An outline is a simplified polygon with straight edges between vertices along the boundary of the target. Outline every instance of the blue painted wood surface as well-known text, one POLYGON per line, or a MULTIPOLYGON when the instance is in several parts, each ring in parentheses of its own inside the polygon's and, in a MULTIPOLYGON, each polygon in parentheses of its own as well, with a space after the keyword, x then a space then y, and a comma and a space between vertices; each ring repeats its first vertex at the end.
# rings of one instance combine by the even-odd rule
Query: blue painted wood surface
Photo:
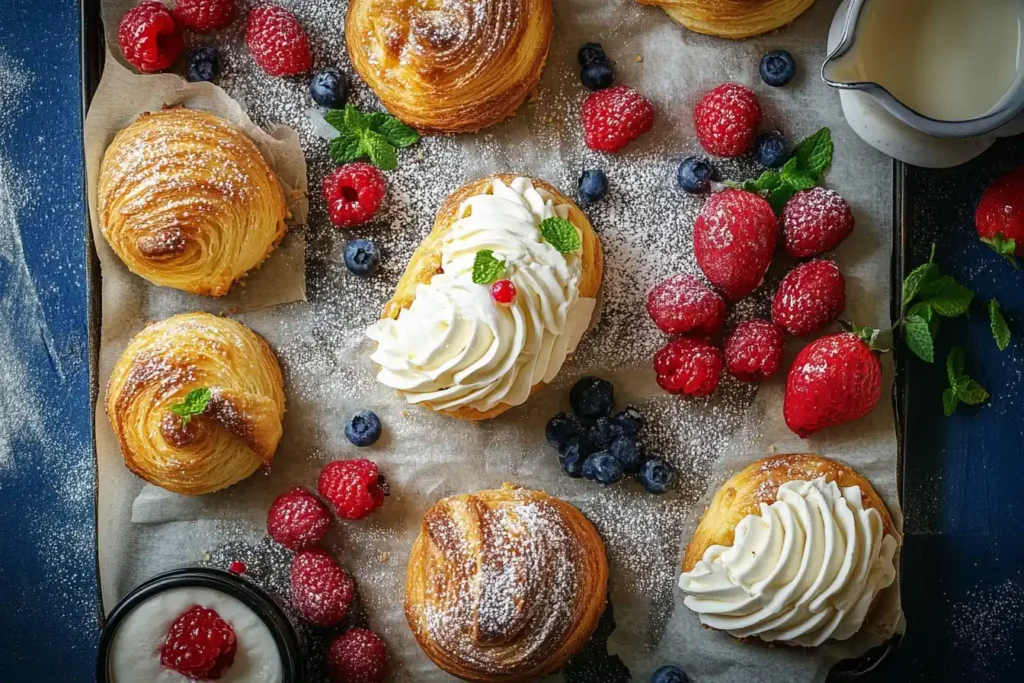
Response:
MULTIPOLYGON (((86 261, 81 134, 78 8, 65 0, 0 0, 0 73, 13 73, 24 83, 0 85, 0 239, 0 374, 2 381, 0 467, 0 682, 90 682, 98 627, 94 548, 93 470, 88 378, 86 261)), ((904 552, 903 592, 909 628, 902 648, 865 681, 1018 681, 1018 662, 1024 647, 1024 548, 1019 531, 1024 513, 1024 278, 975 240, 972 209, 986 183, 1001 171, 1024 164, 1024 140, 1005 141, 976 162, 953 171, 911 171, 911 264, 921 263, 935 240, 942 269, 973 287, 982 298, 998 297, 1006 309, 1016 338, 1008 351, 1000 354, 989 336, 987 319, 978 308, 969 319, 947 322, 940 333, 939 358, 956 342, 968 351, 968 370, 994 395, 989 405, 962 409, 951 419, 942 418, 940 396, 946 379, 943 368, 910 359, 906 493, 907 536, 904 552)))

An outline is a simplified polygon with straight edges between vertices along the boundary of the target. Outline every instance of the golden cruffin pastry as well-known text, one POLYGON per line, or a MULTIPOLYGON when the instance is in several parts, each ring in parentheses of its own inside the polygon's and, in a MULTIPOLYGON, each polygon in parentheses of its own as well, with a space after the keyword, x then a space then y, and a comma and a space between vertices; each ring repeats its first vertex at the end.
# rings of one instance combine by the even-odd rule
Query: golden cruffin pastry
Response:
POLYGON ((506 483, 502 488, 441 499, 425 515, 421 532, 413 547, 407 573, 405 613, 414 635, 429 659, 449 673, 467 681, 512 683, 535 680, 557 669, 582 648, 595 629, 606 605, 608 569, 604 543, 592 524, 574 506, 540 491, 531 491, 506 483))
POLYGON ((789 24, 813 4, 814 0, 635 0, 639 4, 659 6, 676 22, 693 31, 723 38, 742 39, 765 33, 789 24))
MULTIPOLYGON (((439 210, 433 228, 414 253, 390 300, 384 305, 381 318, 397 319, 401 311, 410 307, 416 298, 418 285, 429 283, 435 274, 442 273, 442 245, 445 237, 456 222, 462 217, 459 213, 465 201, 474 196, 492 193, 495 179, 509 185, 521 177, 514 174, 496 174, 465 185, 449 196, 439 210)), ((600 287, 603 271, 602 248, 596 233, 585 214, 572 200, 545 181, 530 178, 534 188, 550 193, 555 205, 569 206, 568 220, 580 230, 582 246, 580 259, 581 273, 577 288, 580 298, 595 298, 600 287)), ((457 408, 437 411, 457 419, 479 421, 496 417, 513 406, 506 403, 499 403, 490 409, 481 411, 466 404, 457 408)), ((538 382, 531 388, 534 393, 543 386, 543 382, 538 382)))
POLYGON ((133 272, 155 284, 216 297, 226 295, 232 283, 263 262, 285 235, 289 214, 282 186, 254 142, 239 127, 210 113, 178 107, 145 113, 116 135, 104 154, 98 185, 98 214, 101 232, 122 261, 133 272))
POLYGON ((188 495, 209 493, 232 485, 272 462, 281 434, 285 404, 282 374, 275 355, 263 338, 236 321, 205 313, 181 314, 149 325, 132 339, 114 368, 106 388, 106 411, 128 469, 147 481, 167 490, 188 495), (173 408, 181 405, 193 390, 209 389, 210 397, 204 411, 184 421, 173 408))
POLYGON ((448 0, 440 3, 427 0, 351 0, 345 26, 346 45, 354 67, 391 113, 408 125, 425 132, 473 132, 511 117, 538 83, 547 57, 553 29, 553 0, 448 0))

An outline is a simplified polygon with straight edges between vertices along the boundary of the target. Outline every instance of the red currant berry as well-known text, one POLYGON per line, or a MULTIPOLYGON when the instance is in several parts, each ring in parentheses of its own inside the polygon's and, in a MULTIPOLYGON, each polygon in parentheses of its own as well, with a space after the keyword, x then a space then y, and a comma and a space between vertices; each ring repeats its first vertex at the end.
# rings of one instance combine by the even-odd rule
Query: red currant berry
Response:
POLYGON ((246 564, 238 560, 231 562, 229 567, 229 571, 234 574, 241 575, 246 573, 247 569, 246 564))
POLYGON ((514 302, 517 295, 517 291, 515 286, 511 280, 506 279, 496 281, 491 288, 491 292, 492 296, 496 302, 504 306, 511 306, 514 302))

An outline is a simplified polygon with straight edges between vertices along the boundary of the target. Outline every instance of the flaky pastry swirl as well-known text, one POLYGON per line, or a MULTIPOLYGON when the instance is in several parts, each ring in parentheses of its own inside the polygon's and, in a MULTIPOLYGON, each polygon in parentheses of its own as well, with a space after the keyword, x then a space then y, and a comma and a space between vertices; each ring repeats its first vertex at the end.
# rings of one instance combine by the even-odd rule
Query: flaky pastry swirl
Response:
POLYGON ((263 338, 238 322, 206 313, 180 314, 146 327, 132 340, 114 368, 107 385, 105 400, 106 411, 127 467, 146 481, 171 491, 184 494, 202 494, 219 490, 246 478, 262 466, 271 464, 282 430, 284 407, 283 377, 275 356, 263 338), (207 387, 212 395, 205 411, 185 424, 171 407, 182 402, 191 390, 207 387))
POLYGON ((635 0, 639 4, 660 6, 674 21, 695 32, 731 39, 741 39, 765 33, 789 24, 813 4, 814 0, 635 0))
POLYGON ((144 114, 116 135, 104 154, 98 185, 98 213, 101 231, 115 253, 131 271, 156 284, 210 296, 224 296, 234 281, 262 263, 286 234, 289 212, 281 185, 255 143, 237 126, 209 113, 178 107, 144 114))
POLYGON ((405 611, 410 626, 423 651, 442 669, 464 680, 483 682, 531 681, 557 669, 582 648, 594 630, 606 605, 608 566, 603 542, 591 523, 574 506, 546 494, 505 484, 502 488, 442 499, 427 512, 420 534, 413 547, 407 573, 405 611))
POLYGON ((392 113, 407 124, 422 131, 445 132, 472 132, 511 117, 538 83, 548 53, 553 27, 552 0, 351 0, 344 30, 348 51, 355 69, 392 113))

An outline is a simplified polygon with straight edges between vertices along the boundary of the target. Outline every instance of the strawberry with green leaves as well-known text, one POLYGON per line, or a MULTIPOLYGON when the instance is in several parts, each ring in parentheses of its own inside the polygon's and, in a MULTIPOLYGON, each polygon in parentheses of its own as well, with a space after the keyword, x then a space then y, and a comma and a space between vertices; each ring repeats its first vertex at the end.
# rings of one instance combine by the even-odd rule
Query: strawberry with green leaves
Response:
POLYGON ((1016 257, 1024 256, 1024 166, 1005 174, 994 181, 984 192, 979 202, 975 215, 976 229, 982 241, 999 254, 1007 258, 1018 269, 1016 257))

